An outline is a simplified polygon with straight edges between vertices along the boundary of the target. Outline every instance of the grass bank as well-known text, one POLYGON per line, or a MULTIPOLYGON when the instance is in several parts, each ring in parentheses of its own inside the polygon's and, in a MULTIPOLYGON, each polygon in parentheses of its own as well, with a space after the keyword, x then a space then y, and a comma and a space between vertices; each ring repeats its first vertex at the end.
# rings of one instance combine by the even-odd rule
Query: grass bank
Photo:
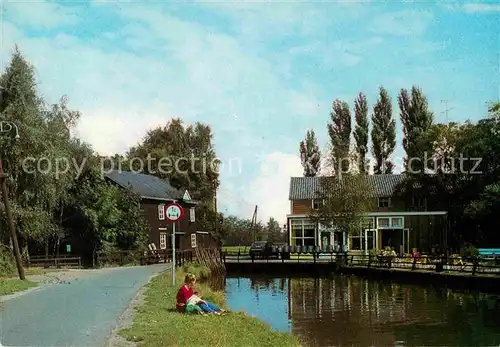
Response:
POLYGON ((32 281, 16 279, 15 276, 17 276, 17 269, 15 265, 14 259, 11 253, 9 248, 3 245, 0 245, 0 296, 5 295, 11 294, 31 288, 38 285, 32 281))
MULTIPOLYGON (((287 347, 300 346, 299 341, 293 335, 274 331, 271 327, 254 317, 249 317, 241 312, 230 312, 222 316, 211 315, 206 316, 182 314, 175 311, 175 303, 178 287, 182 284, 185 273, 190 272, 195 273, 198 278, 209 275, 209 269, 194 264, 186 266, 176 273, 176 287, 172 288, 170 274, 165 273, 153 279, 147 286, 145 293, 145 303, 135 312, 133 326, 122 330, 118 333, 130 341, 140 342, 140 346, 212 346, 216 347, 253 346, 287 347)), ((201 291, 206 299, 220 306, 225 307, 225 293, 213 291, 202 281, 196 283, 196 289, 201 291)))
POLYGON ((0 279, 0 296, 5 295, 11 294, 31 288, 37 286, 37 284, 33 282, 26 280, 14 279, 8 278, 10 279, 0 279))

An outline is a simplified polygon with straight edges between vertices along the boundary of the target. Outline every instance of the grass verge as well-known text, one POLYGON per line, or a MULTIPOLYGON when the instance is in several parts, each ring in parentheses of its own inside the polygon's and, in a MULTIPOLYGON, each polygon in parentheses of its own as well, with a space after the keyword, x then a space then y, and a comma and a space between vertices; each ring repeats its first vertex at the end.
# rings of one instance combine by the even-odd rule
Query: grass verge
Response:
POLYGON ((242 255, 244 254, 248 254, 249 252, 250 246, 223 246, 223 251, 234 253, 237 253, 239 250, 242 255))
POLYGON ((0 279, 0 296, 2 295, 6 295, 11 294, 31 288, 37 286, 37 284, 31 281, 26 280, 14 279, 0 279))
MULTIPOLYGON (((289 333, 276 332, 268 325, 254 317, 249 317, 241 312, 231 312, 221 316, 212 315, 204 316, 183 314, 175 311, 175 299, 178 288, 183 282, 183 278, 187 272, 195 273, 198 278, 209 275, 210 271, 206 268, 192 263, 176 273, 176 287, 172 288, 170 275, 166 273, 156 277, 148 284, 145 293, 145 303, 135 312, 133 326, 122 330, 118 333, 130 341, 140 342, 140 346, 201 346, 226 347, 243 346, 247 347, 256 346, 261 347, 268 346, 277 347, 281 346, 286 347, 300 346, 298 339, 289 333)), ((204 298, 220 306, 225 307, 225 293, 213 291, 202 281, 196 283, 196 289, 202 292, 204 298)))

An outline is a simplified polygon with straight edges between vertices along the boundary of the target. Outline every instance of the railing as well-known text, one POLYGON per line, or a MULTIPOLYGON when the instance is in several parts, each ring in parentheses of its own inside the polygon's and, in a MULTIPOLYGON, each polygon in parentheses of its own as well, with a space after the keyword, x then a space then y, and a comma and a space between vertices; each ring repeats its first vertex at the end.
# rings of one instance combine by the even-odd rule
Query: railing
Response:
POLYGON ((31 256, 24 262, 26 267, 42 267, 46 268, 53 267, 59 268, 63 267, 80 268, 82 267, 81 261, 81 257, 72 255, 62 255, 58 257, 35 256, 31 256))
POLYGON ((338 266, 345 267, 355 267, 376 268, 397 269, 413 271, 455 272, 460 273, 500 275, 500 256, 493 259, 482 259, 481 257, 467 258, 427 256, 423 255, 414 257, 410 255, 389 256, 379 255, 351 254, 341 252, 316 250, 302 252, 303 248, 297 249, 292 247, 288 249, 282 249, 272 253, 271 255, 265 255, 261 257, 252 257, 239 251, 235 252, 227 251, 223 251, 222 257, 224 262, 249 263, 261 262, 270 263, 308 263, 312 264, 319 263, 334 263, 338 266))

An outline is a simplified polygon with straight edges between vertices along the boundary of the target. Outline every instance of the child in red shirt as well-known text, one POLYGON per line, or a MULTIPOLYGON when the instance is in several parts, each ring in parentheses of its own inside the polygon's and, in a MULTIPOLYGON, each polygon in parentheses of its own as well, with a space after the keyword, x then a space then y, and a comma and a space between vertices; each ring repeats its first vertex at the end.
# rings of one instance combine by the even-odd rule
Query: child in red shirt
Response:
POLYGON ((176 309, 180 312, 185 312, 185 310, 187 302, 194 292, 194 286, 196 282, 196 278, 194 274, 188 273, 185 277, 185 281, 184 285, 180 287, 176 297, 176 309))

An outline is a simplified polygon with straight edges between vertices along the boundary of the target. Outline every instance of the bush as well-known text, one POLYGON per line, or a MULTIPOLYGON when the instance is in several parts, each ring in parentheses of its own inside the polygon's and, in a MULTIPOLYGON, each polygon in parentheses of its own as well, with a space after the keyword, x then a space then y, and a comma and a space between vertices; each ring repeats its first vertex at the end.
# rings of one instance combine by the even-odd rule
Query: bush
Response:
POLYGON ((479 251, 478 249, 474 247, 469 245, 461 249, 460 254, 463 258, 474 258, 479 256, 479 251))
POLYGON ((0 277, 9 277, 13 275, 15 273, 16 269, 14 258, 9 248, 3 245, 0 245, 0 277))

